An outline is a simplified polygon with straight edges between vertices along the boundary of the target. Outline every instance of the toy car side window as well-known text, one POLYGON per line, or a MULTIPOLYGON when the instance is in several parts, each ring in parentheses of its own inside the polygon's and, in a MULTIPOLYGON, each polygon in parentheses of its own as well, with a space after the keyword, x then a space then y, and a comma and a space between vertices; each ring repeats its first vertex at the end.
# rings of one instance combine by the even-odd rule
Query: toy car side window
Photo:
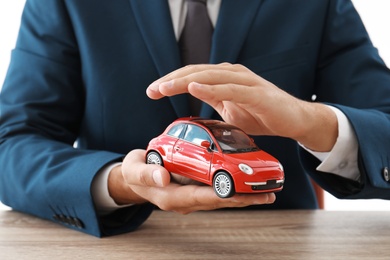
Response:
POLYGON ((184 128, 185 125, 183 124, 180 124, 173 126, 168 132, 167 134, 171 136, 177 137, 177 138, 179 137, 181 133, 184 128))
POLYGON ((202 141, 206 141, 204 140, 211 142, 211 139, 208 133, 203 129, 197 126, 189 124, 187 127, 185 134, 183 139, 190 142, 200 146, 202 141))

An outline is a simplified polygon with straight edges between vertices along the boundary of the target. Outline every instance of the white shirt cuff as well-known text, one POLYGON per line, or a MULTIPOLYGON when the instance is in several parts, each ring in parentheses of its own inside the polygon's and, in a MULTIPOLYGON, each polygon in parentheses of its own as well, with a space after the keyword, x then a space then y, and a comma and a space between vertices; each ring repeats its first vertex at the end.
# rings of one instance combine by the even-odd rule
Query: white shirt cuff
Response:
POLYGON ((301 145, 302 147, 317 158, 322 162, 316 169, 318 171, 330 173, 338 175, 343 177, 349 179, 357 181, 360 180, 360 171, 359 173, 357 158, 358 160, 358 142, 355 133, 351 124, 345 114, 335 107, 329 106, 335 113, 337 117, 338 121, 338 137, 336 142, 334 146, 330 152, 316 152, 309 149, 301 145))
POLYGON ((108 186, 108 177, 111 170, 115 167, 122 164, 120 163, 113 163, 106 166, 99 171, 96 175, 92 183, 91 192, 95 205, 100 216, 109 214, 117 209, 130 206, 132 205, 118 205, 111 197, 109 193, 108 186))

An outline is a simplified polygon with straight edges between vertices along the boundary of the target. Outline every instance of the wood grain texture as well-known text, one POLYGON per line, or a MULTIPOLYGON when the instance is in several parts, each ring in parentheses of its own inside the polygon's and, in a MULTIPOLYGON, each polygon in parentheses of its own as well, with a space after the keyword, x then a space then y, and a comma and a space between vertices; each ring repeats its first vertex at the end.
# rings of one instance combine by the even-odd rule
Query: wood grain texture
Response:
POLYGON ((63 227, 57 224, 12 211, 0 211, 0 259, 149 259, 310 259, 390 259, 390 212, 338 212, 316 210, 318 211, 227 211, 199 212, 184 216, 169 212, 156 211, 142 227, 132 233, 100 239, 63 227))

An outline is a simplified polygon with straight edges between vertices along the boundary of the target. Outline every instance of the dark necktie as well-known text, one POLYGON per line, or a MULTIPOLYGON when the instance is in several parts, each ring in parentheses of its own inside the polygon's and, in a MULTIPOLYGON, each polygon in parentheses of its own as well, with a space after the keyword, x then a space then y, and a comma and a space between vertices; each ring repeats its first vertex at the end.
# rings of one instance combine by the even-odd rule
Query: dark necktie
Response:
MULTIPOLYGON (((179 41, 182 63, 183 65, 196 64, 209 63, 212 36, 213 32, 213 27, 207 12, 207 0, 186 0, 187 2, 188 9, 184 27, 181 35, 179 41)), ((190 109, 192 115, 198 115, 200 111, 201 102, 189 95, 190 109)))

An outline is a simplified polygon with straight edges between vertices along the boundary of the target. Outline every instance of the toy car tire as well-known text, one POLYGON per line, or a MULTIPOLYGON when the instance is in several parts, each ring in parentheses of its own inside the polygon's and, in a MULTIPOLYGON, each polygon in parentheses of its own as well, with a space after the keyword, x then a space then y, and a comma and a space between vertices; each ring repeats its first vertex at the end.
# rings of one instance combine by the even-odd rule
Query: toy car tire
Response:
POLYGON ((146 163, 149 164, 155 164, 163 166, 163 161, 160 155, 156 152, 152 151, 147 154, 146 163))
POLYGON ((228 198, 234 195, 235 194, 234 183, 231 177, 228 173, 223 171, 218 173, 214 176, 213 185, 214 190, 217 195, 218 196, 222 198, 228 198))

